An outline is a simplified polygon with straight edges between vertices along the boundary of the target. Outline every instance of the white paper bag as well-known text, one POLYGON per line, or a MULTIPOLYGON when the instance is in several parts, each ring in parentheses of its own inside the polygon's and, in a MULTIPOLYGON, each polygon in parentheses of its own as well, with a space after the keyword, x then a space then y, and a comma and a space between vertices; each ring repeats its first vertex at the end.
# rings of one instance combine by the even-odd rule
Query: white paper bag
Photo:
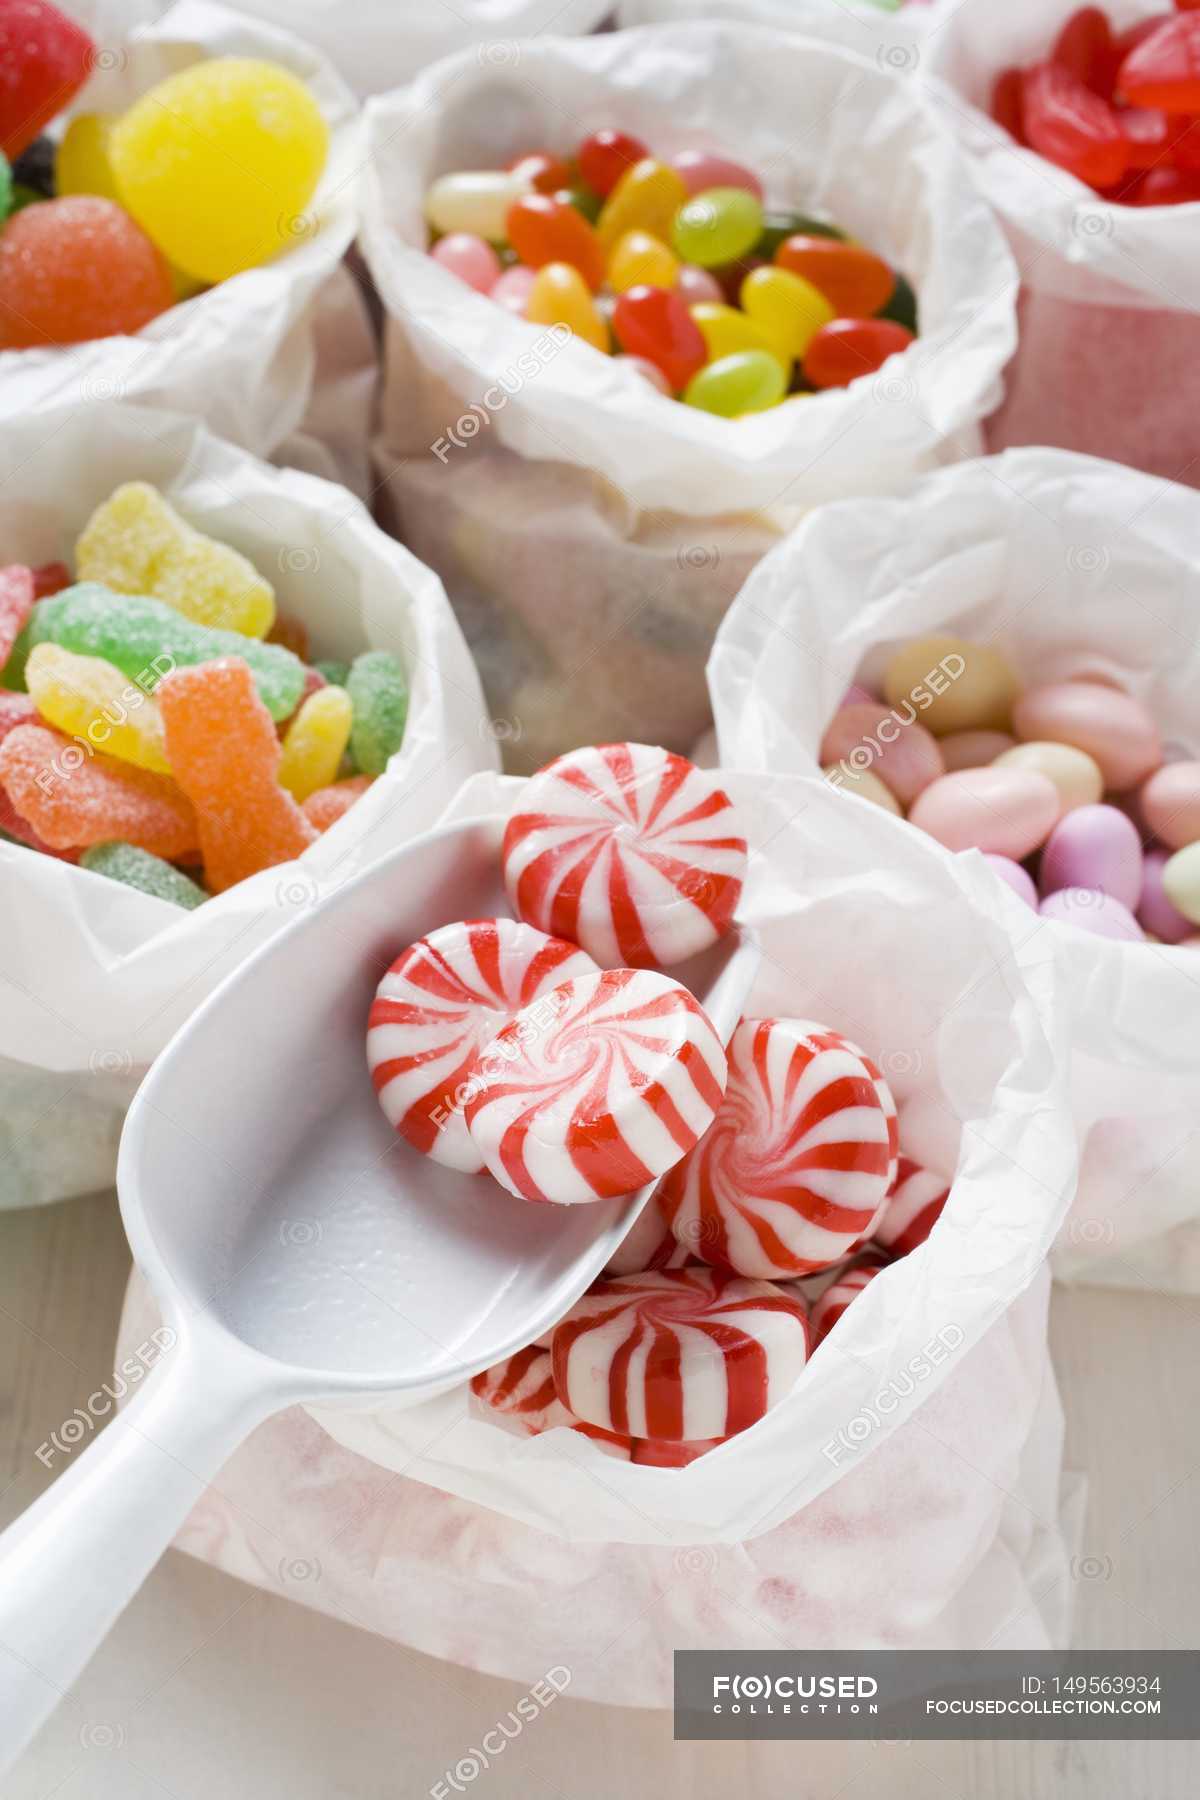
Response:
MULTIPOLYGON (((1190 491, 1111 464, 1056 451, 1026 450, 959 466, 917 481, 900 496, 824 508, 760 564, 727 616, 712 654, 710 677, 722 763, 773 771, 817 772, 820 738, 849 681, 877 679, 890 651, 913 636, 944 630, 997 643, 1027 681, 1045 682, 1094 672, 1117 682, 1151 708, 1171 756, 1200 756, 1196 702, 1200 673, 1195 547, 1200 535, 1200 500, 1190 491)), ((996 881, 1012 940, 1051 961, 1073 1035, 1072 1100, 1083 1149, 1079 1195, 1056 1252, 1059 1274, 1200 1291, 1200 963, 1191 949, 1111 941, 1036 916, 996 881)), ((944 1116, 924 1127, 954 1155, 954 1123, 944 1116)))
POLYGON ((96 407, 8 424, 0 438, 0 543, 7 561, 72 560, 75 541, 91 510, 121 482, 140 478, 160 486, 189 522, 244 551, 273 584, 280 609, 301 619, 310 631, 314 655, 350 657, 371 646, 399 655, 412 682, 405 741, 385 772, 347 814, 293 863, 269 869, 188 912, 19 845, 0 841, 0 1112, 9 1112, 12 1141, 0 1174, 0 1202, 21 1203, 104 1186, 111 1180, 115 1137, 90 1110, 96 1154, 64 1165, 59 1139, 77 1110, 126 1102, 141 1073, 174 1030, 226 973, 319 893, 433 823, 467 774, 496 765, 496 743, 473 666, 438 579, 377 527, 352 495, 310 475, 270 468, 180 418, 132 407, 96 407), (22 1065, 22 1075, 6 1088, 2 1063, 22 1065), (40 1109, 29 1072, 45 1072, 40 1109))
POLYGON ((260 455, 267 455, 303 418, 314 382, 317 300, 354 237, 363 146, 353 96, 323 57, 297 38, 203 0, 183 0, 159 21, 123 30, 128 15, 120 5, 100 8, 95 72, 67 114, 120 111, 160 79, 208 57, 259 57, 283 65, 306 83, 331 127, 328 166, 305 216, 279 220, 285 246, 272 261, 242 273, 168 310, 132 337, 117 336, 62 348, 0 352, 0 426, 50 410, 113 399, 133 400, 196 414, 214 431, 260 455))
POLYGON ((618 0, 617 19, 625 27, 690 20, 719 18, 815 36, 836 42, 899 73, 915 66, 914 48, 938 9, 927 0, 912 0, 900 6, 876 4, 874 0, 618 0))

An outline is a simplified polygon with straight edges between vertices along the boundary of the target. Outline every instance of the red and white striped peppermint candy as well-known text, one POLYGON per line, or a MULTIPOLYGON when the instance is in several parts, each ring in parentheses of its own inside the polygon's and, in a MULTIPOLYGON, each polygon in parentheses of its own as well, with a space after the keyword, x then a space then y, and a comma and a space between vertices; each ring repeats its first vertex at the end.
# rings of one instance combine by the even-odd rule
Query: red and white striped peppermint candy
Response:
POLYGON ((479 1173, 485 1166, 467 1131, 463 1109, 473 1066, 480 1051, 517 1012, 548 994, 562 982, 596 970, 593 961, 575 945, 549 937, 529 925, 503 918, 448 923, 413 944, 392 964, 380 983, 368 1017, 367 1059, 382 1109, 396 1131, 435 1161, 467 1173, 479 1173))
POLYGON ((898 1180, 888 1196, 882 1216, 873 1233, 874 1241, 887 1250, 892 1258, 905 1256, 928 1238, 949 1197, 950 1185, 940 1176, 902 1155, 899 1161, 898 1180))
POLYGON ((552 1361, 548 1351, 535 1345, 530 1345, 474 1377, 469 1384, 473 1393, 495 1410, 511 1415, 535 1433, 559 1423, 568 1423, 569 1419, 557 1398, 552 1371, 552 1361))
POLYGON ((645 1272, 650 1269, 685 1267, 690 1252, 677 1241, 658 1207, 656 1197, 652 1196, 606 1265, 603 1274, 610 1276, 645 1272))
POLYGON ((871 1229, 885 1200, 891 1169, 895 1109, 885 1111, 881 1080, 846 1038, 808 1020, 744 1019, 729 1045, 729 1079, 724 1101, 712 1127, 694 1151, 663 1180, 656 1197, 678 1240, 706 1263, 747 1276, 789 1278, 819 1270, 844 1257, 871 1229))
POLYGON ((656 1271, 598 1281, 554 1329, 552 1352, 555 1387, 562 1402, 583 1421, 639 1438, 673 1442, 723 1438, 748 1428, 791 1391, 808 1355, 808 1322, 803 1306, 769 1283, 745 1280, 699 1266, 677 1271, 656 1271))
POLYGON ((527 1200, 572 1204, 627 1194, 647 1185, 684 1155, 707 1129, 720 1103, 725 1084, 725 1053, 712 1024, 692 994, 671 978, 653 971, 622 969, 582 976, 553 991, 553 1019, 544 1025, 536 1018, 541 1001, 520 1014, 481 1051, 477 1063, 478 1085, 465 1105, 467 1128, 484 1164, 504 1187, 527 1200))
POLYGON ((857 1264, 840 1273, 812 1306, 810 1318, 815 1348, 829 1334, 847 1308, 862 1291, 887 1265, 882 1258, 857 1264))
POLYGON ((603 966, 670 966, 708 947, 729 928, 745 879, 748 847, 731 802, 712 777, 684 758, 659 747, 623 743, 573 750, 532 776, 506 829, 502 853, 506 885, 515 912, 530 923, 581 944, 603 966))
POLYGON ((727 1440, 722 1437, 694 1442, 682 1442, 672 1443, 659 1440, 639 1439, 632 1440, 631 1462, 639 1465, 666 1468, 683 1468, 727 1440))

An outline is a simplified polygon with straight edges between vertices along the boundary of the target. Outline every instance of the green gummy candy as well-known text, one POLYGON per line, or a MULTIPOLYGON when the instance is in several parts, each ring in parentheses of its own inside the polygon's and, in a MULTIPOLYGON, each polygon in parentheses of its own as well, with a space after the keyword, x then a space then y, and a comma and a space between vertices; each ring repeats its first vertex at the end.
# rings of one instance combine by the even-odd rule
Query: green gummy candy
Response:
POLYGON ((893 294, 887 303, 875 316, 898 323, 916 335, 918 331, 917 299, 912 286, 904 276, 897 272, 893 294))
POLYGON ((203 889, 170 863, 133 845, 117 840, 91 846, 81 854, 79 861, 81 867, 188 910, 196 908, 210 897, 203 889))
POLYGON ((311 664, 330 686, 346 687, 350 668, 349 662, 332 659, 322 659, 311 664))
POLYGON ((390 757, 402 744, 408 709, 408 683, 403 668, 395 657, 384 651, 369 651, 354 659, 345 684, 353 705, 353 720, 350 744, 356 767, 364 774, 377 775, 383 772, 390 757))
POLYGON ((13 187, 10 164, 6 156, 0 151, 0 222, 4 219, 10 211, 13 197, 13 187))
POLYGON ((174 667, 192 666, 228 656, 239 656, 250 668, 259 694, 275 722, 288 718, 299 704, 305 685, 304 664, 282 645, 263 642, 233 631, 197 625, 171 606, 145 596, 117 594, 97 582, 79 583, 37 603, 27 627, 29 648, 47 640, 77 654, 98 656, 112 664, 146 692, 152 692, 174 667))

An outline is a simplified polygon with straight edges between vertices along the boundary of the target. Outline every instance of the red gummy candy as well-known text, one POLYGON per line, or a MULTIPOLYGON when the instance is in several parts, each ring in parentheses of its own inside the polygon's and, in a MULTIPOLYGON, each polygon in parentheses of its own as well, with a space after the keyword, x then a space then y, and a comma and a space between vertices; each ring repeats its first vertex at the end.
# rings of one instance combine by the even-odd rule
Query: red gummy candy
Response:
POLYGON ((992 91, 991 110, 992 117, 1020 144, 1026 144, 1023 115, 1023 72, 1018 68, 1013 67, 1003 70, 997 77, 992 91))
POLYGON ((193 811, 173 780, 92 751, 90 746, 36 722, 26 722, 7 732, 0 746, 0 782, 19 814, 50 847, 68 849, 113 840, 126 841, 168 860, 194 849, 198 841, 193 811))
POLYGON ((1084 6, 1065 21, 1048 59, 1054 64, 1067 70, 1092 91, 1106 100, 1111 98, 1117 66, 1113 53, 1114 42, 1108 18, 1098 7, 1084 6))
POLYGON ((1123 98, 1135 105, 1164 108, 1167 112, 1188 113, 1200 112, 1200 12, 1186 11, 1164 19, 1126 56, 1119 70, 1117 88, 1123 98))
POLYGON ((682 390, 708 359, 705 341, 686 304, 677 293, 649 285, 636 285, 619 296, 613 315, 613 329, 622 349, 628 354, 645 358, 661 370, 673 390, 682 390))
POLYGON ((40 348, 135 332, 174 303, 174 292, 168 265, 148 237, 119 205, 100 196, 76 195, 30 204, 15 215, 0 234, 0 349, 40 348))
POLYGON ((1170 165, 1153 168, 1144 177, 1134 197, 1127 202, 1141 206, 1184 204, 1200 200, 1200 173, 1190 173, 1170 165))
POLYGON ((41 134, 45 126, 63 110, 90 74, 95 48, 89 34, 47 0, 0 0, 0 151, 12 161, 41 134))
POLYGON ((1171 142, 1171 159, 1177 168, 1192 173, 1200 172, 1200 119, 1175 117, 1169 121, 1175 132, 1171 142))
POLYGON ((17 638, 33 610, 36 594, 33 572, 26 566, 15 564, 0 568, 0 670, 6 664, 17 638))
POLYGON ((1117 112, 1118 121, 1127 143, 1130 170, 1143 170, 1153 168, 1165 159, 1171 147, 1174 122, 1162 109, 1130 107, 1117 112))
POLYGON ((66 587, 72 585, 73 577, 66 564, 59 562, 52 562, 32 568, 35 598, 39 600, 54 595, 66 587))
POLYGON ((1127 172, 1129 149, 1113 109, 1067 70, 1048 62, 1025 72, 1023 79, 1024 125, 1031 148, 1093 187, 1112 187, 1127 172))

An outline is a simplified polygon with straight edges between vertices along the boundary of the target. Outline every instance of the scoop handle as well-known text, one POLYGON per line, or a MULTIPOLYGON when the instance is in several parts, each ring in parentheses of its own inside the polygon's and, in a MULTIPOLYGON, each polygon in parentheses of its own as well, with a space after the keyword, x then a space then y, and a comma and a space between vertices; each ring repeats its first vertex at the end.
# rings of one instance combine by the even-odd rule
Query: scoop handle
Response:
POLYGON ((8 1770, 56 1707, 168 1545, 191 1508, 243 1437, 288 1398, 273 1396, 255 1369, 255 1358, 222 1339, 200 1347, 186 1336, 177 1338, 125 1409, 109 1422, 86 1450, 70 1448, 87 1419, 113 1410, 116 1381, 96 1393, 75 1416, 73 1432, 63 1423, 41 1448, 44 1460, 72 1458, 60 1477, 0 1537, 0 1772, 8 1770))

